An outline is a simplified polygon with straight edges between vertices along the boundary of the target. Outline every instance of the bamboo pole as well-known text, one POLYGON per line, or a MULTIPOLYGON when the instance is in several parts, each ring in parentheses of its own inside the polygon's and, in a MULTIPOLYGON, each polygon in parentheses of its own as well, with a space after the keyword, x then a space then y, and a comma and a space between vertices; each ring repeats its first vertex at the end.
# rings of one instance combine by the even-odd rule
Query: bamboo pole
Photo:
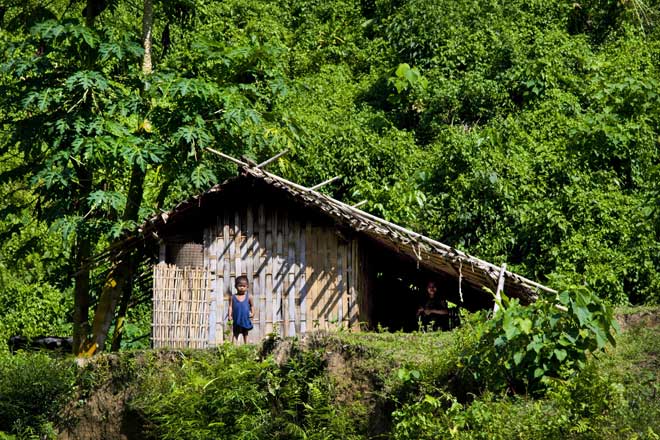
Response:
POLYGON ((276 217, 276 226, 274 233, 276 232, 276 246, 274 254, 276 265, 273 270, 273 283, 276 291, 275 294, 276 302, 274 305, 274 311, 275 315, 274 320, 274 325, 277 329, 279 335, 284 335, 283 306, 284 299, 283 298, 285 277, 282 272, 284 264, 283 253, 283 235, 286 223, 286 212, 278 211, 276 217))
POLYGON ((264 306, 265 312, 265 317, 264 321, 265 327, 265 334, 269 334, 273 332, 273 323, 274 319, 273 304, 273 262, 274 258, 273 231, 273 211, 269 211, 269 215, 266 215, 266 234, 265 238, 266 250, 265 256, 266 260, 265 277, 264 286, 265 284, 265 302, 264 306))
POLYGON ((341 174, 340 176, 336 176, 321 182, 314 186, 308 189, 311 191, 314 191, 326 185, 338 180, 342 178, 341 174))
POLYGON ((238 165, 245 167, 249 166, 249 164, 245 162, 238 160, 233 157, 219 151, 213 149, 209 147, 206 147, 206 150, 211 152, 238 165))
POLYGON ((256 168, 260 168, 260 169, 268 165, 283 156, 289 152, 289 151, 290 150, 286 149, 281 152, 261 163, 257 165, 256 164, 256 168))
POLYGON ((498 280, 497 288, 495 294, 495 302, 493 310, 493 314, 497 313, 500 307, 501 297, 501 293, 503 289, 504 285, 504 275, 506 271, 506 263, 504 263, 501 268, 498 280))
POLYGON ((264 338, 266 334, 266 321, 267 317, 266 312, 266 302, 267 298, 266 283, 266 274, 267 270, 266 265, 268 257, 266 243, 266 221, 264 204, 260 202, 258 209, 258 223, 259 233, 258 231, 259 248, 257 254, 257 258, 259 269, 260 302, 257 310, 259 317, 260 328, 258 335, 260 339, 264 338))

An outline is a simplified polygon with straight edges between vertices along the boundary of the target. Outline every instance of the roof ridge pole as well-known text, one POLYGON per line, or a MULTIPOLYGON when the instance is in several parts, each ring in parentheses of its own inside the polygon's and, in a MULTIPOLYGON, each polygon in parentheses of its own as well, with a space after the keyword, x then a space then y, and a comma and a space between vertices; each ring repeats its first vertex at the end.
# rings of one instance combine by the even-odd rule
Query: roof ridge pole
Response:
POLYGON ((506 268, 506 263, 503 263, 499 275, 498 283, 495 295, 495 302, 493 310, 493 316, 497 313, 500 307, 501 299, 501 292, 503 291, 505 278, 506 268))
POLYGON ((299 190, 306 191, 311 191, 309 190, 311 189, 306 187, 274 174, 263 169, 259 169, 258 172, 259 171, 268 177, 273 179, 277 179, 299 190))
POLYGON ((290 150, 286 149, 264 161, 256 165, 257 166, 255 167, 260 169, 268 165, 283 156, 289 152, 289 151, 290 150))
POLYGON ((245 167, 249 166, 249 164, 219 151, 213 149, 209 147, 205 147, 206 150, 215 154, 236 164, 245 167))

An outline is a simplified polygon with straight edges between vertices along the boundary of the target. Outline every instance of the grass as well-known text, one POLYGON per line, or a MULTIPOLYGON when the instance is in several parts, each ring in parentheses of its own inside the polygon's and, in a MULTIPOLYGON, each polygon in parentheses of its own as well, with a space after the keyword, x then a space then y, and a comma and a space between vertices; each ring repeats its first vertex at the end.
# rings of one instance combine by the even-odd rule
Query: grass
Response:
MULTIPOLYGON (((659 439, 660 427, 660 328, 645 320, 632 322, 617 338, 617 344, 589 361, 588 368, 574 376, 554 381, 544 397, 487 393, 459 400, 456 380, 462 351, 469 347, 472 335, 470 328, 444 333, 317 333, 299 340, 286 340, 268 354, 256 346, 234 347, 229 345, 206 351, 131 351, 96 357, 90 366, 77 369, 75 380, 59 368, 71 371, 66 361, 49 362, 41 353, 2 358, 3 377, 59 376, 60 383, 42 379, 38 388, 3 381, 0 407, 14 410, 15 423, 4 427, 9 433, 28 427, 34 432, 52 436, 58 405, 45 408, 28 406, 28 402, 43 402, 39 395, 45 388, 69 399, 68 410, 88 417, 92 401, 98 403, 97 395, 125 390, 122 414, 136 414, 150 438, 180 438, 183 432, 188 438, 389 438, 405 440, 413 438, 506 439, 510 438, 605 439, 659 439), (31 355, 50 372, 25 368, 31 355)), ((658 308, 623 309, 625 315, 657 313, 658 308)), ((120 430, 123 420, 111 420, 120 430)), ((100 422, 87 418, 89 425, 100 422)))

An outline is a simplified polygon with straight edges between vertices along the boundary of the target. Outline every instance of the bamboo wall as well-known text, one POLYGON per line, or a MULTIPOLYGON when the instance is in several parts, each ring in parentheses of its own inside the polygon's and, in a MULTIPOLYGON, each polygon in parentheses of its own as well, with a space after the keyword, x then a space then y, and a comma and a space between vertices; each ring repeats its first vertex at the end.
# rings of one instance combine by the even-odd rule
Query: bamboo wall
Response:
POLYGON ((238 275, 246 275, 249 283, 249 291, 255 307, 254 328, 250 333, 250 340, 254 343, 273 331, 284 336, 298 335, 311 330, 343 327, 356 327, 360 316, 359 292, 364 284, 360 275, 357 239, 341 239, 334 227, 307 220, 302 216, 281 207, 270 207, 262 203, 244 207, 240 210, 229 209, 221 210, 215 223, 204 231, 205 254, 204 259, 210 278, 210 344, 218 344, 230 336, 231 328, 227 325, 229 301, 238 275))
POLYGON ((208 271, 203 268, 180 268, 162 263, 154 266, 153 287, 153 308, 152 339, 154 348, 166 347, 179 348, 203 348, 208 346, 209 340, 210 285, 208 275, 208 271))

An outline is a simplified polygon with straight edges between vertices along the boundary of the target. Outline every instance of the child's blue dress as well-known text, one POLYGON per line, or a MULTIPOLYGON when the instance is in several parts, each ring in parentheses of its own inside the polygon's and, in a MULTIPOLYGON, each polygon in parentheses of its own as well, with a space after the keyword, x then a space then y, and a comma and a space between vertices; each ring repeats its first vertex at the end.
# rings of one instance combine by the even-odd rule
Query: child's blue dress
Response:
POLYGON ((234 330, 238 327, 248 330, 254 328, 250 319, 250 304, 248 295, 247 291, 244 301, 239 301, 236 296, 237 295, 232 295, 232 316, 234 330))

